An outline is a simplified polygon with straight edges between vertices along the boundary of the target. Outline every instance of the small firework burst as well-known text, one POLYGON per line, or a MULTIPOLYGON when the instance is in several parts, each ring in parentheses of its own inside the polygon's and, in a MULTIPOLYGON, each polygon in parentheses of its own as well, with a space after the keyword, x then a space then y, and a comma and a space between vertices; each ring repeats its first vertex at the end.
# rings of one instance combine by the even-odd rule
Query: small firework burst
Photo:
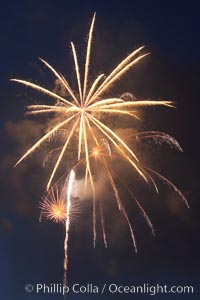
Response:
POLYGON ((41 203, 40 201, 41 215, 42 216, 46 217, 45 218, 50 220, 56 223, 61 222, 63 222, 64 223, 66 219, 66 204, 61 194, 60 195, 57 186, 55 190, 55 192, 53 188, 50 189, 47 195, 43 197, 43 201, 41 203))

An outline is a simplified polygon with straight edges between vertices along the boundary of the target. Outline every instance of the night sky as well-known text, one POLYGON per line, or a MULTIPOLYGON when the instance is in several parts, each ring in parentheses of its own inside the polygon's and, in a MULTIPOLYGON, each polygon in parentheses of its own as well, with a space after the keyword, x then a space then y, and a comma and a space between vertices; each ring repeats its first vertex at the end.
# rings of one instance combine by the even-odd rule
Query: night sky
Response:
MULTIPOLYGON (((144 284, 193 285, 196 293, 188 295, 155 295, 154 299, 199 299, 200 293, 200 240, 199 236, 200 224, 199 175, 198 171, 199 159, 199 135, 198 124, 200 57, 199 21, 200 15, 197 1, 190 1, 186 4, 180 1, 128 1, 94 0, 70 1, 64 0, 50 1, 10 1, 1 6, 0 28, 1 34, 1 82, 0 86, 1 108, 1 159, 0 178, 1 184, 0 217, 0 299, 4 300, 47 299, 63 299, 61 295, 27 294, 24 289, 26 284, 46 283, 62 283, 63 271, 63 252, 64 226, 46 221, 39 223, 39 213, 38 204, 44 191, 48 173, 50 169, 42 167, 41 152, 27 159, 16 168, 12 167, 23 152, 36 140, 45 124, 45 119, 32 119, 24 116, 25 105, 49 101, 44 96, 9 81, 13 77, 25 79, 38 83, 50 89, 54 88, 53 77, 37 58, 44 58, 71 81, 75 81, 70 44, 73 40, 77 48, 79 61, 83 66, 85 55, 86 38, 93 13, 97 13, 94 34, 91 68, 91 78, 100 73, 108 74, 119 61, 139 46, 144 45, 151 54, 124 76, 112 90, 112 95, 118 96, 125 92, 131 92, 139 99, 167 99, 175 101, 177 109, 145 109, 142 130, 156 130, 163 131, 175 137, 183 148, 183 152, 178 152, 165 145, 141 144, 138 149, 141 159, 148 165, 167 177, 179 187, 189 202, 190 209, 187 209, 180 197, 161 182, 159 184, 160 194, 158 195, 124 168, 120 169, 129 186, 133 188, 149 215, 156 229, 156 237, 152 236, 143 219, 127 192, 119 189, 134 227, 138 248, 138 255, 134 252, 127 225, 119 215, 111 192, 102 194, 102 201, 106 204, 105 223, 108 234, 109 248, 105 249, 102 241, 101 230, 98 223, 98 242, 95 250, 92 243, 91 201, 85 201, 79 216, 72 224, 69 245, 69 262, 68 285, 93 283, 100 286, 106 283, 117 283, 121 285, 140 285, 144 284)), ((84 294, 71 294, 67 299, 115 299, 150 299, 151 295, 113 295, 104 293, 104 295, 84 294)))

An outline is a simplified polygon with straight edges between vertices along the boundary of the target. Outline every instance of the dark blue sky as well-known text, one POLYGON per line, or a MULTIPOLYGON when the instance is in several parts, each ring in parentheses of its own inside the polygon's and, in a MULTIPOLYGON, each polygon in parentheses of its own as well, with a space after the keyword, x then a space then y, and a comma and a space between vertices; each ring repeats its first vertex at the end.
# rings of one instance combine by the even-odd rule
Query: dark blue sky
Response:
MULTIPOLYGON (((150 234, 143 222, 142 217, 127 204, 133 214, 132 220, 135 226, 139 250, 138 256, 134 255, 127 229, 121 231, 119 217, 113 209, 111 201, 107 215, 107 225, 110 236, 110 247, 106 252, 100 239, 95 251, 92 247, 91 218, 89 203, 72 228, 69 253, 70 261, 69 277, 70 283, 79 282, 93 282, 98 284, 115 281, 123 284, 144 283, 193 284, 196 289, 195 295, 185 296, 174 296, 174 299, 199 299, 200 262, 199 221, 199 178, 197 166, 199 162, 199 134, 198 127, 200 47, 199 30, 200 15, 197 1, 189 1, 185 4, 181 1, 112 1, 108 0, 64 1, 6 1, 1 7, 0 17, 1 47, 1 82, 0 86, 1 108, 1 171, 0 230, 1 236, 0 249, 0 278, 1 285, 0 296, 1 300, 25 300, 29 299, 40 300, 51 298, 35 295, 28 296, 24 291, 24 284, 40 281, 47 283, 62 281, 62 264, 64 231, 62 227, 48 222, 38 223, 38 203, 44 190, 45 182, 45 172, 38 162, 30 159, 16 169, 11 168, 17 158, 37 136, 33 123, 24 123, 24 106, 36 100, 32 92, 10 82, 9 78, 16 77, 29 79, 34 82, 40 82, 49 88, 53 87, 53 80, 47 71, 38 60, 38 56, 47 59, 58 70, 67 75, 69 80, 73 79, 72 59, 69 44, 72 39, 79 50, 79 60, 83 61, 85 53, 85 41, 92 15, 96 10, 97 16, 94 34, 92 61, 93 75, 102 72, 108 73, 119 61, 139 45, 145 44, 151 56, 125 78, 114 91, 118 95, 125 91, 133 92, 139 98, 173 99, 179 108, 173 112, 169 111, 157 115, 153 111, 150 119, 147 115, 145 128, 165 131, 176 137, 184 149, 184 153, 174 153, 170 150, 153 148, 154 154, 148 153, 153 149, 147 147, 147 158, 162 174, 167 175, 178 185, 189 201, 191 208, 187 211, 178 196, 168 191, 167 187, 161 187, 161 195, 157 198, 151 190, 138 188, 138 193, 156 228, 157 234, 155 240, 150 234), (31 127, 24 128, 24 124, 31 127), (29 128, 33 129, 27 133, 29 128)), ((77 296, 76 299, 89 299, 93 296, 77 296)), ((129 178, 129 184, 133 185, 133 178, 129 178)), ((128 204, 129 197, 123 192, 128 204)), ((109 298, 105 295, 98 298, 105 299, 109 298)), ((134 299, 131 295, 125 299, 134 299)), ((55 296, 51 299, 61 299, 55 296)), ((154 299, 161 299, 159 295, 154 299)))
MULTIPOLYGON (((165 56, 175 62, 198 65, 199 61, 200 44, 199 37, 199 9, 196 1, 191 1, 184 5, 178 1, 155 2, 155 5, 148 1, 50 1, 30 1, 9 1, 1 8, 1 50, 2 64, 1 68, 9 75, 16 71, 13 65, 20 61, 26 62, 34 59, 41 55, 55 56, 63 53, 63 47, 73 36, 78 41, 86 32, 88 27, 88 23, 94 11, 97 11, 97 23, 96 21, 97 32, 107 30, 109 35, 110 26, 112 32, 118 32, 125 37, 123 42, 130 43, 135 46, 138 43, 145 43, 148 47, 152 45, 165 56), (126 32, 121 32, 125 26, 126 32), (136 34, 129 35, 129 31, 136 34), (131 24, 129 30, 127 24, 131 24), (75 34, 77 30, 80 34, 75 34)), ((116 45, 120 42, 116 40, 116 45)))

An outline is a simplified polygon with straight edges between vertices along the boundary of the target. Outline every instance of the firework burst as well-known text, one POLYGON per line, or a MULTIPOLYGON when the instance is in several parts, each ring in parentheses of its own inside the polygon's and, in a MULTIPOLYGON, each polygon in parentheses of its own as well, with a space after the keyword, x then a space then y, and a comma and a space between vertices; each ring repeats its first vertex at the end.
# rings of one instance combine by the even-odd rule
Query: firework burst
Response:
POLYGON ((63 222, 63 224, 66 220, 66 204, 63 197, 60 194, 60 192, 57 186, 56 185, 55 192, 52 187, 50 189, 47 195, 44 196, 43 199, 40 203, 39 207, 41 210, 41 218, 43 217, 56 223, 61 222, 63 222))
MULTIPOLYGON (((67 202, 63 201, 63 197, 57 191, 55 196, 51 191, 51 187, 65 158, 66 153, 70 153, 73 158, 70 162, 72 166, 67 170, 68 174, 72 170, 69 177, 69 182, 73 181, 75 177, 74 173, 80 164, 84 169, 84 175, 85 187, 89 185, 92 191, 93 205, 93 224, 94 246, 96 239, 96 205, 95 176, 94 165, 99 165, 106 175, 112 189, 119 210, 126 220, 129 227, 135 250, 137 252, 136 243, 132 226, 129 219, 128 215, 123 206, 115 180, 115 175, 112 169, 110 162, 114 154, 127 162, 145 183, 152 184, 158 193, 158 188, 154 178, 156 177, 168 184, 173 190, 175 190, 188 206, 187 201, 184 196, 177 187, 166 178, 155 171, 143 165, 139 160, 134 150, 129 145, 127 139, 121 137, 114 128, 109 125, 109 119, 113 116, 129 117, 138 120, 138 110, 144 107, 164 106, 165 107, 174 107, 172 101, 138 100, 127 92, 120 97, 112 97, 106 98, 105 94, 122 76, 149 54, 144 52, 144 46, 140 47, 131 53, 115 67, 111 73, 107 76, 101 74, 91 83, 88 82, 90 63, 90 58, 92 41, 95 18, 94 14, 89 32, 86 55, 84 73, 83 78, 80 74, 78 60, 75 46, 71 42, 71 48, 75 67, 78 93, 74 91, 67 80, 50 65, 49 63, 42 59, 39 60, 52 72, 56 79, 65 91, 66 96, 62 96, 46 88, 28 81, 17 79, 10 79, 16 82, 48 96, 54 100, 54 104, 50 105, 39 104, 27 106, 27 113, 31 115, 47 115, 52 114, 56 121, 53 127, 49 128, 45 134, 17 161, 17 165, 41 147, 46 142, 50 141, 53 136, 62 134, 61 144, 59 148, 51 150, 56 159, 47 182, 47 191, 50 190, 51 200, 45 198, 41 206, 42 212, 47 218, 57 222, 65 222, 66 226, 65 253, 65 260, 64 269, 67 270, 67 246, 69 227, 69 220, 71 184, 69 184, 67 202)), ((156 142, 160 143, 165 142, 177 149, 181 150, 180 146, 174 138, 165 133, 154 131, 147 132, 139 132, 129 137, 132 140, 137 140, 152 139, 156 142)), ((153 226, 147 214, 134 195, 119 176, 119 181, 130 193, 145 219, 153 234, 154 234, 153 226)), ((104 223, 103 209, 100 203, 100 213, 104 243, 107 248, 107 241, 104 223)))

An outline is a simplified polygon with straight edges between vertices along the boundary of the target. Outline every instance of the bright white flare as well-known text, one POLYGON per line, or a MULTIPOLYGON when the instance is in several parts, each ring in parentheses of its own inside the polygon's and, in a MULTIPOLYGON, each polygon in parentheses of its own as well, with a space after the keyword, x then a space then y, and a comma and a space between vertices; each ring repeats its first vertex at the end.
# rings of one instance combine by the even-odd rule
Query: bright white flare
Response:
POLYGON ((64 279, 63 281, 65 287, 66 285, 67 277, 68 259, 68 243, 70 224, 70 219, 71 201, 71 196, 73 184, 75 178, 75 174, 74 170, 71 170, 69 177, 67 191, 67 196, 66 213, 66 222, 65 227, 66 233, 65 231, 64 249, 64 279))

